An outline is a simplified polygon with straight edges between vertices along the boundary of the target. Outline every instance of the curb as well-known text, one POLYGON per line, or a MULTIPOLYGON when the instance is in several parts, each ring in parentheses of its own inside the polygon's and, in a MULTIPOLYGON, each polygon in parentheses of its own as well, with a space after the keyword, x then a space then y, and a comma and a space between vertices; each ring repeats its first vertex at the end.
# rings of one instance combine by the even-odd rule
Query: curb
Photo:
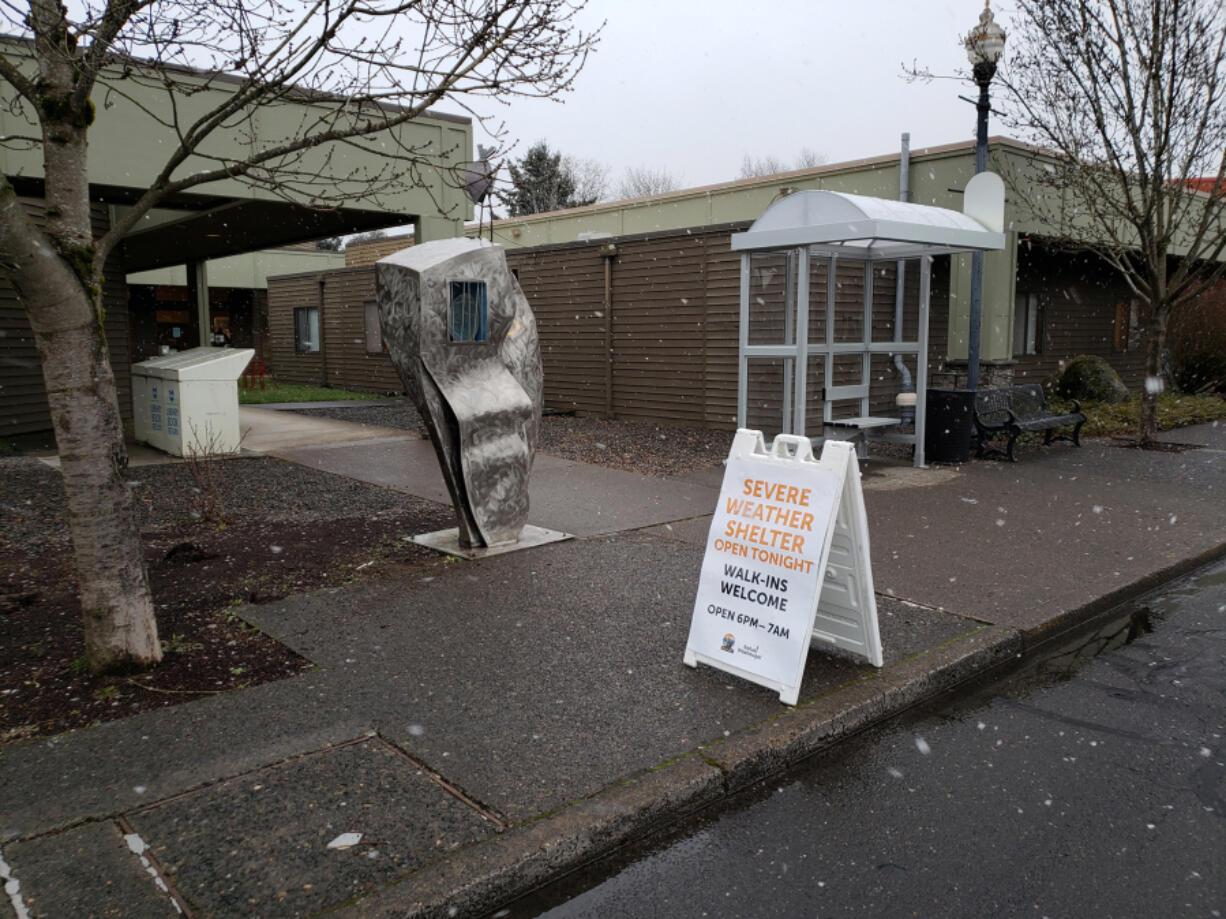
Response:
POLYGON ((479 915, 662 826, 798 762, 847 735, 895 715, 1021 654, 1023 643, 1019 632, 999 626, 985 626, 825 695, 807 701, 757 725, 616 784, 557 813, 472 846, 348 905, 350 915, 366 917, 446 917, 479 915))
POLYGON ((1103 619, 1109 617, 1120 607, 1170 582, 1186 576, 1199 569, 1226 557, 1226 541, 1192 556, 1180 559, 1165 567, 1148 573, 1133 581, 1079 607, 1065 611, 1035 627, 1021 632, 1023 655, 1030 657, 1051 645, 1060 643, 1070 636, 1087 629, 1091 629, 1103 619))

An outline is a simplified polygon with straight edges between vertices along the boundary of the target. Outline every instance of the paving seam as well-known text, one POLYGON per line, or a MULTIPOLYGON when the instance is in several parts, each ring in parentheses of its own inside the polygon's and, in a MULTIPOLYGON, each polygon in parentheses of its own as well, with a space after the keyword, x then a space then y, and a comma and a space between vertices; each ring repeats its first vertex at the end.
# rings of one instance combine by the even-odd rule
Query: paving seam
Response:
POLYGON ((883 721, 1019 655, 1022 645, 1020 632, 1000 626, 984 626, 895 664, 879 673, 815 697, 751 727, 630 776, 554 812, 469 847, 437 863, 425 867, 351 905, 353 916, 390 916, 479 915, 610 852, 614 849, 793 765, 847 735, 883 721))
POLYGON ((993 621, 971 614, 959 613, 944 607, 938 606, 892 592, 874 590, 875 596, 898 602, 918 608, 955 617, 985 626, 993 625, 993 621))
POLYGON ((417 771, 440 786, 448 793, 472 809, 484 819, 494 824, 500 833, 513 825, 511 820, 493 808, 483 803, 437 771, 433 769, 401 747, 381 734, 376 734, 375 739, 396 756, 406 761, 417 771))
POLYGON ((217 785, 245 777, 261 771, 297 761, 304 758, 362 743, 378 736, 376 730, 368 730, 362 734, 345 740, 326 744, 317 749, 298 752, 270 762, 264 762, 239 772, 214 778, 150 802, 131 807, 93 814, 29 834, 18 835, 4 841, 6 845, 27 842, 57 835, 87 825, 119 820, 129 815, 138 815, 177 801, 217 785))
POLYGON ((138 854, 129 847, 130 852, 148 865, 142 865, 154 880, 155 885, 161 886, 179 913, 187 919, 195 919, 195 914, 191 909, 187 901, 177 889, 172 880, 155 856, 150 851, 148 845, 126 818, 120 815, 114 821, 127 841, 127 836, 135 836, 147 845, 144 851, 138 854))

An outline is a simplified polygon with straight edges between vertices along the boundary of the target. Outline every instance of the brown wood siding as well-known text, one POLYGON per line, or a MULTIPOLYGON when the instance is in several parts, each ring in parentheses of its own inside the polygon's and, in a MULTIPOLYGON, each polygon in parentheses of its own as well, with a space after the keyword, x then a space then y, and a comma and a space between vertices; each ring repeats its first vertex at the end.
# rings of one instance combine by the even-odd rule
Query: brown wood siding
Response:
MULTIPOLYGON (((42 373, 41 360, 25 313, 11 279, 6 275, 0 275, 0 402, 0 434, 8 436, 45 431, 52 427, 42 373)), ((115 379, 121 416, 126 427, 131 427, 131 398, 128 307, 122 254, 115 251, 104 267, 103 305, 106 311, 104 326, 107 335, 108 353, 115 379)), ((91 208, 94 235, 102 235, 108 226, 109 214, 106 205, 95 203, 91 208)), ((42 200, 23 198, 21 204, 38 225, 43 219, 42 200)))
POLYGON ((705 301, 705 273, 708 245, 707 237, 693 235, 620 243, 613 270, 613 350, 614 412, 625 419, 701 425, 704 421, 705 369, 704 339, 705 301))
MULTIPOLYGON (((718 229, 508 251, 508 262, 517 273, 539 323, 545 378, 545 405, 552 409, 604 415, 607 408, 603 250, 612 242, 618 252, 612 266, 612 414, 630 419, 719 428, 735 427, 737 403, 740 255, 730 250, 731 229, 718 229)), ((839 267, 836 300, 839 341, 861 335, 864 273, 861 263, 844 262, 839 267)), ((934 265, 930 322, 930 369, 943 363, 948 319, 948 258, 938 258, 934 265)), ((750 421, 770 427, 781 414, 778 362, 763 361, 755 373, 751 401, 759 405, 750 421)), ((869 383, 873 413, 892 414, 900 377, 889 358, 873 360, 869 383)), ((888 340, 893 334, 894 265, 890 263, 875 280, 873 326, 875 340, 888 340)), ((811 312, 809 335, 821 339, 825 334, 824 296, 826 264, 815 261, 811 277, 815 308, 811 312)), ((761 335, 783 334, 782 299, 767 294, 758 308, 761 335)), ((908 270, 906 336, 914 341, 919 278, 918 262, 912 261, 908 270)), ((811 423, 820 420, 823 367, 817 358, 810 368, 811 423)), ((836 383, 855 383, 861 374, 858 357, 836 365, 836 383)), ((914 379, 915 363, 907 363, 914 379)))
POLYGON ((508 251, 508 258, 533 308, 540 332, 547 408, 602 415, 610 409, 616 417, 693 426, 734 427, 736 410, 737 326, 739 315, 739 256, 729 250, 729 229, 618 239, 611 267, 611 306, 604 303, 606 241, 508 251), (611 368, 613 385, 611 397, 606 387, 611 368), (606 334, 611 338, 612 352, 607 351, 606 334))
MULTIPOLYGON (((547 409, 618 417, 691 426, 734 428, 737 404, 740 255, 731 251, 729 227, 507 251, 507 257, 534 311, 540 336, 547 409), (605 304, 605 258, 610 258, 612 305, 605 304), (607 256, 612 241, 615 255, 607 256)), ((277 378, 317 384, 325 368, 320 356, 293 354, 293 307, 318 303, 320 278, 324 280, 323 343, 328 383, 339 388, 390 390, 391 366, 387 356, 365 354, 364 302, 375 295, 372 267, 269 280, 270 348, 277 378)), ((863 305, 863 266, 846 261, 839 268, 836 306, 844 340, 861 329, 863 305)), ((948 258, 935 261, 931 317, 933 366, 943 361, 948 312, 948 258)), ((873 324, 875 340, 892 338, 894 266, 880 267, 875 286, 873 324)), ((892 415, 899 375, 887 357, 874 358, 870 380, 873 412, 892 415)), ((761 414, 767 428, 779 414, 778 369, 762 366, 756 394, 768 407, 761 414)), ((824 336, 825 262, 811 272, 816 308, 811 315, 810 335, 824 336)), ((905 335, 914 341, 919 275, 917 262, 912 262, 907 277, 909 311, 905 335)), ((810 372, 811 419, 820 420, 821 365, 817 360, 810 372)), ((860 378, 858 357, 836 366, 838 383, 852 383, 860 378)))
MULTIPOLYGON (((294 309, 300 307, 320 307, 320 274, 311 274, 268 279, 268 365, 274 381, 306 385, 323 385, 324 361, 323 353, 298 354, 295 349, 294 309)), ((327 347, 327 337, 324 333, 323 349, 327 347)), ((321 335, 324 324, 321 316, 321 335)))
POLYGON ((376 276, 373 267, 364 270, 332 272, 324 275, 324 319, 327 329, 324 339, 327 350, 327 375, 330 386, 369 392, 402 392, 403 385, 386 351, 367 352, 366 303, 376 301, 376 276))
POLYGON ((1127 350, 1116 350, 1114 330, 1117 305, 1130 303, 1132 295, 1122 280, 1109 267, 1092 255, 1053 251, 1039 242, 1019 247, 1017 286, 1018 295, 1037 292, 1040 304, 1041 354, 1015 356, 1014 375, 1016 382, 1048 382, 1060 374, 1069 359, 1082 354, 1096 355, 1105 359, 1135 394, 1144 383, 1144 349, 1137 329, 1130 335, 1127 350))
POLYGON ((604 302, 604 259, 598 246, 592 245, 564 249, 508 251, 508 264, 515 271, 535 316, 539 333, 544 382, 544 403, 548 409, 603 414, 606 410, 606 325, 609 320, 604 302))
POLYGON ((703 427, 731 429, 736 427, 740 312, 740 255, 730 249, 731 232, 709 234, 705 238, 705 287, 704 348, 706 360, 701 423, 703 427))
POLYGON ((402 393, 403 385, 387 352, 367 352, 366 303, 375 301, 376 278, 373 266, 327 272, 270 278, 268 283, 269 363, 274 379, 282 382, 309 385, 325 385, 335 388, 356 391, 402 393), (294 310, 300 307, 320 308, 321 351, 313 354, 300 354, 295 351, 294 330, 294 310))
POLYGON ((344 250, 345 268, 362 267, 372 265, 382 258, 400 251, 412 245, 412 236, 401 236, 348 245, 344 250))

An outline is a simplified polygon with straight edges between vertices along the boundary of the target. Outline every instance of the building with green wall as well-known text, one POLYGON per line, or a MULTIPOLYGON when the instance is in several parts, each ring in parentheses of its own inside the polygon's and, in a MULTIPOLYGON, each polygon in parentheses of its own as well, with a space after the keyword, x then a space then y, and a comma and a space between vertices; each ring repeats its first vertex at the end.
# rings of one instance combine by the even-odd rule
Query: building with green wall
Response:
MULTIPOLYGON (((1013 189, 1044 162, 1041 151, 1006 137, 989 139, 988 168, 1006 178, 1006 248, 984 256, 981 356, 985 381, 1009 379, 1014 372, 1041 377, 1056 372, 1069 351, 1101 353, 1134 379, 1139 371, 1137 303, 1100 261, 1086 254, 1072 255, 1054 240, 1069 235, 1066 227, 1054 227, 1028 210, 1013 189)), ((776 199, 802 190, 821 189, 893 199, 900 197, 900 170, 904 159, 903 152, 575 209, 495 221, 491 238, 510 249, 557 246, 578 241, 620 238, 753 222, 776 199)), ((962 190, 974 173, 974 141, 908 151, 908 201, 962 211, 962 190)), ((949 271, 947 341, 938 343, 951 366, 966 360, 970 299, 970 257, 953 258, 949 271)))
MULTIPOLYGON (((263 185, 232 178, 197 186, 143 216, 105 268, 106 326, 123 411, 130 411, 129 367, 133 359, 131 310, 157 307, 130 301, 124 282, 126 275, 178 267, 188 288, 187 319, 175 341, 187 346, 208 342, 215 318, 210 308, 208 263, 252 252, 290 246, 312 240, 411 224, 420 240, 458 236, 474 209, 456 177, 472 158, 472 126, 470 118, 430 112, 423 117, 364 139, 363 144, 328 144, 304 152, 293 164, 295 172, 312 180, 263 185), (388 174, 388 156, 408 149, 420 153, 422 164, 397 182, 373 181, 388 174), (343 198, 339 205, 320 207, 311 190, 324 183, 330 201, 343 198)), ((196 89, 170 96, 156 80, 125 79, 118 61, 114 73, 104 72, 92 99, 100 115, 89 131, 89 179, 96 233, 123 214, 161 171, 178 142, 171 124, 208 110, 240 84, 226 75, 176 71, 176 82, 196 89)), ((0 415, 0 433, 13 434, 50 428, 38 354, 17 292, 6 275, 0 274, 0 386, 5 397, 0 415)), ((186 174, 248 155, 260 145, 291 136, 330 101, 305 98, 259 109, 241 129, 218 131, 175 172, 186 174)), ((0 169, 36 221, 40 219, 43 199, 43 162, 39 145, 0 145, 0 169)), ((38 126, 19 105, 0 106, 0 137, 37 136, 38 126)), ((26 74, 38 72, 31 42, 0 35, 0 50, 26 74)))

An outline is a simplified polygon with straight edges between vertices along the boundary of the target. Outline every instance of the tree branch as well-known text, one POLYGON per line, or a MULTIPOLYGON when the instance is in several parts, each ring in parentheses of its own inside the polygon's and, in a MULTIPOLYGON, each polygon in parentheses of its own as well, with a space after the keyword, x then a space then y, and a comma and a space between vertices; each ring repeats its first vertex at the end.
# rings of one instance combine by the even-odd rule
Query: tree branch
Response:
POLYGON ((17 90, 19 94, 34 106, 38 105, 38 93, 33 81, 26 78, 16 66, 9 59, 6 55, 0 54, 0 76, 17 90))

